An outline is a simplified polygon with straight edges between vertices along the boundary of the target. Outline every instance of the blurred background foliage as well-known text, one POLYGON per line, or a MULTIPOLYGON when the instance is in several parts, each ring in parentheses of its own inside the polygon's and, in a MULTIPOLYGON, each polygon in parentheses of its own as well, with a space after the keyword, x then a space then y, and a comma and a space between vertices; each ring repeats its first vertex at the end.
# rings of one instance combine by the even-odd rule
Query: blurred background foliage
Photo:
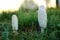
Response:
MULTIPOLYGON (((19 33, 20 34, 14 37, 10 35, 10 37, 9 35, 10 40, 60 40, 60 35, 59 37, 60 33, 60 9, 52 9, 54 8, 47 9, 47 15, 48 21, 46 30, 44 34, 42 36, 40 33, 38 22, 38 17, 37 19, 38 14, 38 10, 24 9, 22 8, 17 11, 15 12, 4 12, 0 14, 0 22, 3 22, 10 23, 9 27, 7 24, 6 27, 7 25, 10 29, 11 30, 10 26, 11 27, 12 27, 11 24, 11 18, 13 13, 15 13, 17 15, 19 23, 19 30, 18 31, 19 33)), ((2 38, 0 38, 2 40, 4 39, 2 38)))

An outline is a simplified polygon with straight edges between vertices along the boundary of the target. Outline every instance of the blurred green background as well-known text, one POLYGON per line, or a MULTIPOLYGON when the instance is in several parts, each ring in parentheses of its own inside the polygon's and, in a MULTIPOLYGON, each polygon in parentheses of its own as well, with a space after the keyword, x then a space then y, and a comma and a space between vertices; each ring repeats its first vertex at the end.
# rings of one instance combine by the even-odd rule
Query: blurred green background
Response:
MULTIPOLYGON (((17 11, 14 12, 3 12, 0 14, 0 21, 1 23, 4 23, 4 22, 7 23, 7 25, 5 25, 5 26, 8 26, 9 30, 10 33, 12 29, 11 29, 12 25, 11 25, 11 18, 13 13, 15 13, 17 15, 18 18, 18 22, 19 22, 19 30, 18 30, 19 34, 16 36, 13 37, 13 35, 10 35, 11 33, 9 34, 9 38, 10 40, 60 40, 60 8, 54 9, 53 8, 47 9, 47 17, 48 17, 48 23, 47 23, 47 28, 46 28, 45 34, 42 35, 40 34, 39 25, 38 25, 38 19, 37 16, 38 16, 38 10, 24 9, 22 8, 17 11), (8 24, 8 23, 10 23, 8 24)), ((0 40, 4 40, 5 39, 0 36, 0 40)), ((0 25, 0 28, 2 25, 0 25)), ((3 27, 4 27, 4 24, 3 27)))

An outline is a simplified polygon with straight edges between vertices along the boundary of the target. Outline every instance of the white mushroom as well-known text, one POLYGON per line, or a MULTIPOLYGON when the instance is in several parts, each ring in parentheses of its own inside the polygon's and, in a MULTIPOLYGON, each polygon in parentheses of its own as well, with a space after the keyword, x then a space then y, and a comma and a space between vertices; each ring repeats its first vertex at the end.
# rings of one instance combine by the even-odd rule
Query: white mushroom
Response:
POLYGON ((18 30, 18 19, 16 15, 12 15, 12 28, 13 32, 17 32, 18 30))
POLYGON ((38 19, 39 25, 41 28, 41 33, 44 32, 45 27, 46 29, 47 23, 47 16, 46 9, 44 5, 42 5, 39 7, 38 14, 38 19))

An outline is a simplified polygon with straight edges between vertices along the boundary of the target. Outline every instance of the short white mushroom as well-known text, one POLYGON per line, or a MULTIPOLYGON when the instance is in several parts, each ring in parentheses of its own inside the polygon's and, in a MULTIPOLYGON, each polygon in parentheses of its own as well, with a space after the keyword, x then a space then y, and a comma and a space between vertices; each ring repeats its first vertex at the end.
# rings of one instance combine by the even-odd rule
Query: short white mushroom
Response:
POLYGON ((13 32, 17 32, 18 30, 18 19, 16 15, 14 15, 16 14, 12 15, 12 28, 13 32))

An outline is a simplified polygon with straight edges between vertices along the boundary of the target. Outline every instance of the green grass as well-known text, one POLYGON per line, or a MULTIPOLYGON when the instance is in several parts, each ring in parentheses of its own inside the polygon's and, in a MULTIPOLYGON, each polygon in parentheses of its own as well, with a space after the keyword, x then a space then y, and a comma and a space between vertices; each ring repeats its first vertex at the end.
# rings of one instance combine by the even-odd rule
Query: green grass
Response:
MULTIPOLYGON (((17 12, 13 12, 17 15, 19 22, 19 31, 18 29, 19 34, 17 36, 13 37, 13 35, 9 35, 10 40, 60 40, 60 35, 59 37, 60 33, 60 9, 47 9, 47 13, 48 19, 47 27, 45 33, 41 35, 39 31, 38 18, 37 19, 38 14, 37 10, 33 10, 25 9, 27 10, 23 9, 18 10, 17 12)), ((10 28, 10 32, 11 30, 10 26, 11 28, 11 19, 12 13, 10 12, 6 13, 8 12, 3 12, 3 14, 0 14, 0 22, 3 22, 10 23, 10 25, 5 25, 8 26, 10 28)))

